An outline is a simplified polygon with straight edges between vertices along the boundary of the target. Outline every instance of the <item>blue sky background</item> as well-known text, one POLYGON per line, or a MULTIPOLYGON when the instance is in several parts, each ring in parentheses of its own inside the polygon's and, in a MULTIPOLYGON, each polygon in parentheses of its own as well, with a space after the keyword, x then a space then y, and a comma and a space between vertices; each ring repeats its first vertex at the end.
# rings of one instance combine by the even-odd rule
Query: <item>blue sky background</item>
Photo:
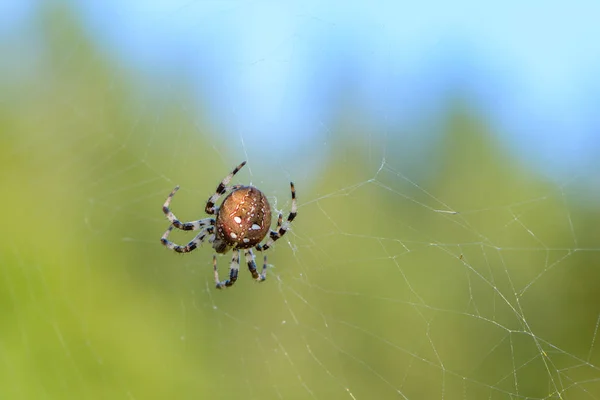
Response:
MULTIPOLYGON (((273 143, 274 151, 285 151, 321 138, 339 113, 340 99, 348 98, 366 112, 372 124, 385 132, 411 132, 411 127, 447 105, 448 95, 462 94, 491 122, 506 144, 549 175, 591 174, 600 150, 600 1, 506 1, 493 3, 476 1, 381 2, 323 1, 127 1, 70 1, 90 34, 106 52, 126 64, 155 76, 158 82, 174 75, 190 79, 209 114, 236 137, 243 136, 247 142, 273 143)), ((11 38, 43 2, 11 1, 0 4, 0 34, 11 38)))

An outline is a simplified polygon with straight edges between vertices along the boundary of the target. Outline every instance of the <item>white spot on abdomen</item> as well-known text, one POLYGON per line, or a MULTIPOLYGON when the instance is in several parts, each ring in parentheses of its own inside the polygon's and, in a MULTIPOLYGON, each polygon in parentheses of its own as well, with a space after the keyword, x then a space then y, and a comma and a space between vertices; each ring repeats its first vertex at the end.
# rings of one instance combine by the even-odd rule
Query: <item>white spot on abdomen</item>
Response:
POLYGON ((230 237, 234 239, 237 239, 237 235, 236 234, 232 232, 231 234, 230 232, 230 237))
POLYGON ((251 230, 259 230, 261 229, 260 225, 256 224, 254 224, 251 226, 251 230))
POLYGON ((244 238, 243 241, 244 243, 248 243, 250 240, 248 238, 244 238))
POLYGON ((242 222, 241 218, 239 216, 235 216, 237 217, 234 217, 234 221, 239 224, 242 222))

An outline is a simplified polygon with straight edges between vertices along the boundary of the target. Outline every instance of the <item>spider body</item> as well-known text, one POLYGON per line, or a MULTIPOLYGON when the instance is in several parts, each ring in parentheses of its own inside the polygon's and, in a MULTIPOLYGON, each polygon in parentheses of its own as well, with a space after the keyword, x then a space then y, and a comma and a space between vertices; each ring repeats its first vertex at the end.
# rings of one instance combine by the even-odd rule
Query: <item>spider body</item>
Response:
POLYGON ((216 238, 213 247, 217 253, 225 253, 230 248, 245 249, 254 247, 262 241, 270 229, 271 219, 271 211, 270 206, 266 197, 261 191, 254 187, 250 186, 244 186, 235 189, 224 199, 218 212, 216 223, 216 238))
POLYGON ((284 225, 282 214, 279 214, 275 230, 270 230, 271 218, 271 210, 266 196, 258 189, 252 186, 228 186, 232 178, 246 164, 245 160, 220 182, 215 192, 207 201, 205 209, 206 213, 216 217, 187 222, 180 222, 170 209, 170 202, 180 186, 175 187, 168 197, 163 206, 163 212, 171 223, 161 238, 161 243, 171 250, 181 253, 187 253, 194 250, 208 238, 217 254, 225 254, 232 249, 233 253, 228 279, 224 281, 219 281, 216 259, 213 255, 213 265, 216 288, 228 287, 234 284, 237 279, 239 269, 240 249, 244 252, 248 268, 254 279, 261 282, 266 279, 267 259, 265 255, 262 271, 258 273, 252 250, 264 251, 271 247, 273 243, 282 237, 297 214, 297 208, 294 184, 290 182, 292 201, 291 210, 284 225), (182 246, 169 241, 168 236, 174 228, 186 231, 192 230, 200 232, 186 245, 182 246), (225 198, 220 206, 215 205, 218 199, 228 191, 230 192, 225 198), (270 237, 264 245, 259 243, 265 238, 268 232, 270 237))

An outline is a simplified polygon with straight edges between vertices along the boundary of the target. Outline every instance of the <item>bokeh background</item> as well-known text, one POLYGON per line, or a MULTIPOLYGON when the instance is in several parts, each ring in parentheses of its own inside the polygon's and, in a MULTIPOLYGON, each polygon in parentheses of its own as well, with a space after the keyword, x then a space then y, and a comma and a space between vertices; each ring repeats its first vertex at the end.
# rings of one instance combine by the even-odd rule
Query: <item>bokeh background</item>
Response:
MULTIPOLYGON (((358 2, 142 2, 10 1, 0 4, 0 152, 3 222, 0 247, 0 399, 147 399, 151 398, 296 399, 600 399, 600 283, 599 186, 600 124, 600 5, 595 2, 506 2, 485 5, 469 1, 448 3, 358 2), (160 207, 176 183, 182 187, 171 205, 181 220, 203 219, 204 203, 219 182, 241 160, 249 161, 234 182, 255 184, 268 195, 274 212, 290 210, 289 180, 296 182, 300 212, 289 233, 269 251, 268 281, 256 285, 242 265, 237 285, 225 291, 214 290, 210 245, 181 256, 163 248, 158 240, 168 225, 160 207)), ((225 277, 230 256, 219 257, 221 275, 225 277)), ((172 237, 182 244, 191 237, 176 231, 172 237)))

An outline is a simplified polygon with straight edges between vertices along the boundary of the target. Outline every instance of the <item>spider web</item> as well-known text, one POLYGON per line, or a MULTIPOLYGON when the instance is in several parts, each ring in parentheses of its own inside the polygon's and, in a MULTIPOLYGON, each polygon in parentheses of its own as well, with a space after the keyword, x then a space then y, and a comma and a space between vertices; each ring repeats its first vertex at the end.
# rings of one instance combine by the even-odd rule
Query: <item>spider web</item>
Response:
MULTIPOLYGON (((331 50, 326 40, 342 34, 344 20, 306 5, 287 15, 295 24, 262 52, 213 61, 241 81, 264 78, 271 65, 289 65, 289 76, 275 76, 261 84, 281 84, 280 98, 251 102, 244 96, 257 89, 215 79, 203 79, 204 88, 190 87, 196 72, 136 68, 90 32, 103 31, 89 20, 89 30, 80 28, 84 13, 57 6, 42 8, 12 42, 26 51, 4 61, 6 91, 0 104, 0 121, 7 145, 2 147, 5 224, 1 255, 0 292, 4 327, 0 337, 1 398, 169 398, 484 399, 600 399, 600 355, 597 342, 600 323, 598 205, 592 201, 585 172, 551 180, 542 178, 535 168, 516 159, 483 114, 458 95, 411 119, 395 108, 368 111, 349 76, 332 83, 323 97, 337 106, 329 115, 296 116, 292 110, 310 100, 294 100, 295 70, 305 68, 305 54, 331 50), (243 159, 249 162, 232 183, 251 183, 266 193, 275 212, 286 214, 290 208, 289 180, 295 182, 300 209, 290 231, 269 250, 268 281, 255 284, 242 264, 237 285, 221 292, 213 288, 212 249, 206 244, 190 254, 178 255, 163 248, 158 240, 168 225, 160 207, 175 184, 182 186, 172 203, 175 214, 186 221, 202 218, 205 201, 222 178, 243 159), (272 120, 259 119, 261 110, 279 105, 272 120), (210 84, 230 93, 209 101, 210 84), (247 124, 246 107, 259 116, 247 124)), ((238 2, 210 7, 202 2, 191 2, 157 11, 147 19, 160 28, 177 26, 175 36, 192 37, 208 18, 233 25, 254 8, 238 2)), ((340 54, 352 60, 375 59, 387 79, 395 68, 389 48, 341 49, 340 54)), ((189 41, 178 51, 216 57, 220 51, 189 41)), ((225 277, 231 254, 218 258, 221 276, 225 277)), ((173 231, 172 239, 183 244, 192 236, 173 231)), ((167 37, 155 45, 177 54, 167 37)), ((148 65, 157 54, 134 54, 148 65)), ((405 107, 427 108, 427 99, 405 107)), ((377 94, 393 99, 392 89, 377 94)))

